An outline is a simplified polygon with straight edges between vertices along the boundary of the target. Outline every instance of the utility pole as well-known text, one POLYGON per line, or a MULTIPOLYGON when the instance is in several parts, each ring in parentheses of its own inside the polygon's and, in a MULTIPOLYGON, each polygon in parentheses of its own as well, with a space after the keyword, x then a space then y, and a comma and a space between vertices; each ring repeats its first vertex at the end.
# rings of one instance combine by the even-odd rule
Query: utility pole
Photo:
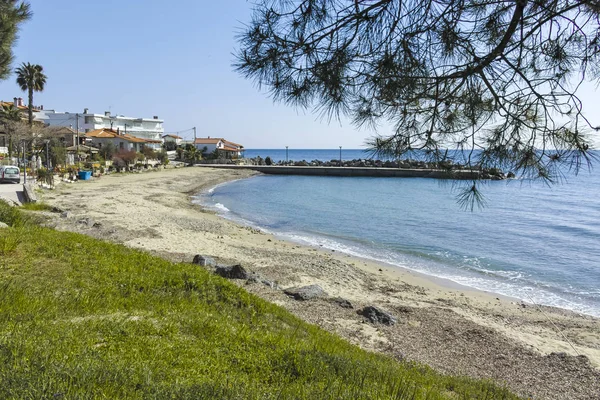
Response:
POLYGON ((23 152, 24 170, 24 184, 28 183, 27 182, 27 174, 26 167, 27 169, 26 152, 26 142, 27 141, 23 140, 23 152))
POLYGON ((79 115, 77 112, 76 117, 76 128, 77 136, 76 134, 77 139, 76 150, 76 158, 78 162, 79 156, 79 147, 80 143, 79 130, 79 115))
POLYGON ((196 138, 196 127, 193 127, 194 135, 194 144, 195 146, 196 138))
POLYGON ((49 140, 46 140, 46 168, 49 172, 50 168, 49 149, 49 140))

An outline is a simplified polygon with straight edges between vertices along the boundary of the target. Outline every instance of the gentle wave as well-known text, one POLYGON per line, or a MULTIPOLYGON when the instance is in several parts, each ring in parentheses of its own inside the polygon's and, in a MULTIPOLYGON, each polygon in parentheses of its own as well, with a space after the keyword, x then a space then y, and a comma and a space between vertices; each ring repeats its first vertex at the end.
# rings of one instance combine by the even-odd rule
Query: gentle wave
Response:
MULTIPOLYGON (((200 203, 217 211, 219 215, 241 224, 251 226, 276 235, 281 238, 305 245, 333 250, 349 255, 415 271, 477 289, 495 293, 532 303, 558 307, 600 317, 600 309, 597 305, 599 291, 588 285, 576 286, 570 281, 540 281, 539 269, 512 266, 511 261, 515 256, 510 243, 528 241, 527 246, 533 246, 534 239, 552 242, 563 239, 554 224, 538 220, 521 210, 515 215, 507 214, 505 218, 512 218, 513 224, 503 227, 511 241, 499 245, 507 251, 500 252, 508 268, 498 261, 479 256, 462 255, 455 251, 437 251, 419 243, 420 237, 411 232, 413 240, 408 242, 399 237, 393 240, 378 236, 380 231, 371 236, 360 234, 377 228, 377 222, 366 219, 360 226, 358 233, 350 234, 342 229, 331 230, 318 214, 318 210, 335 211, 335 207, 320 199, 309 208, 302 208, 309 199, 303 199, 306 193, 322 183, 318 181, 295 181, 289 176, 290 181, 288 187, 281 187, 282 180, 274 182, 277 192, 270 192, 264 188, 263 179, 256 179, 257 185, 242 181, 233 186, 229 183, 210 189, 197 199, 200 203), (289 186, 296 188, 301 192, 301 196, 296 195, 291 205, 282 200, 282 196, 288 195, 289 186), (320 228, 315 230, 298 227, 298 216, 311 216, 308 223, 320 228), (540 231, 527 236, 527 223, 536 223, 540 231), (268 212, 261 208, 244 208, 247 204, 271 207, 268 212), (393 247, 386 248, 388 240, 393 247)), ((438 220, 425 221, 429 226, 428 235, 438 235, 438 241, 445 237, 443 220, 438 220)), ((582 229, 569 229, 580 224, 571 222, 566 224, 563 234, 581 238, 582 229)), ((355 207, 355 197, 344 198, 342 193, 334 191, 335 204, 343 198, 347 207, 355 207)), ((349 222, 340 219, 340 214, 332 216, 335 228, 341 228, 349 222)), ((393 207, 378 204, 378 213, 394 212, 393 207)), ((529 249, 535 254, 548 258, 542 247, 529 249)), ((579 267, 577 274, 584 273, 586 267, 579 267)), ((592 233, 586 225, 585 230, 588 238, 592 233)), ((575 271, 565 270, 573 277, 575 271)), ((353 180, 343 180, 347 186, 353 180)))
MULTIPOLYGON (((446 279, 461 285, 483 291, 490 292, 536 304, 540 304, 568 309, 577 312, 600 317, 600 312, 592 307, 568 299, 558 294, 532 286, 514 285, 512 281, 522 279, 523 274, 513 271, 494 271, 473 269, 472 272, 480 272, 495 277, 509 278, 509 283, 483 277, 457 275, 413 262, 408 262, 397 255, 392 253, 383 253, 372 250, 352 246, 323 237, 302 235, 297 233, 278 233, 276 236, 301 244, 333 250, 356 257, 370 260, 432 276, 442 279, 446 279), (374 253, 380 253, 379 257, 374 253)), ((529 284, 535 284, 531 280, 529 284)), ((584 296, 583 292, 578 295, 584 296)))

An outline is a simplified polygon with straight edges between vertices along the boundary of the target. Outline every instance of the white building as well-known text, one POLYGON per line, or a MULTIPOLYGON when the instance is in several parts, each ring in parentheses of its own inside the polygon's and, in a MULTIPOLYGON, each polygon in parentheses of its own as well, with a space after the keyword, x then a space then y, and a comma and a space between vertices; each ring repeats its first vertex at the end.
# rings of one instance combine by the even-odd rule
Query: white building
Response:
POLYGON ((206 138, 198 138, 194 141, 194 145, 198 151, 200 151, 204 154, 209 154, 217 151, 218 155, 227 158, 237 158, 242 156, 244 150, 244 146, 221 138, 212 138, 208 137, 206 138))
POLYGON ((178 146, 182 144, 183 142, 183 138, 179 136, 172 134, 165 134, 167 135, 163 135, 162 137, 165 143, 168 142, 173 142, 178 146))
MULTIPOLYGON (((151 119, 145 118, 140 118, 126 117, 122 115, 112 115, 108 112, 100 114, 89 113, 87 107, 82 114, 63 112, 57 112, 53 110, 41 110, 34 113, 34 119, 43 122, 49 126, 65 126, 75 129, 79 128, 79 132, 86 133, 101 129, 113 129, 139 138, 162 142, 162 137, 164 133, 163 121, 156 116, 151 119)), ((153 148, 160 148, 160 145, 154 145, 153 148)))

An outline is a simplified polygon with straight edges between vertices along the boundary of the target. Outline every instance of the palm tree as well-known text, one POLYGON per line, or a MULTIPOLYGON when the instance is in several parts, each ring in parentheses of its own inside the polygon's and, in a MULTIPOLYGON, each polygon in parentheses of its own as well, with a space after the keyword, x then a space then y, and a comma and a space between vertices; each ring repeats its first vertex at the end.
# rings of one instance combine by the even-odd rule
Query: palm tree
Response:
POLYGON ((47 77, 43 72, 43 67, 36 64, 22 63, 20 67, 16 69, 17 77, 16 81, 17 83, 23 91, 28 91, 29 98, 28 111, 28 122, 31 127, 33 123, 33 92, 43 92, 47 77))
POLYGON ((199 154, 196 147, 192 145, 193 146, 188 146, 185 152, 185 158, 193 163, 196 161, 197 161, 199 154))
POLYGON ((3 124, 6 121, 20 121, 21 119, 21 111, 11 103, 9 104, 2 104, 1 108, 0 109, 0 122, 1 120, 3 124))

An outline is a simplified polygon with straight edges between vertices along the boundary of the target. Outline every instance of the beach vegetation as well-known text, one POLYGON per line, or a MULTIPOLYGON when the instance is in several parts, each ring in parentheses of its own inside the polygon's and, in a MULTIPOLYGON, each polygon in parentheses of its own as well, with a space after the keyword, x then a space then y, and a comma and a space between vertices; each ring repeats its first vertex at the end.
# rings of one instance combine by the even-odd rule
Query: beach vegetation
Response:
MULTIPOLYGON (((596 2, 560 0, 518 0, 507 2, 458 1, 440 2, 434 0, 410 1, 381 0, 311 1, 307 0, 281 1, 259 0, 254 6, 252 18, 238 36, 239 45, 234 66, 241 74, 267 89, 275 100, 299 108, 310 109, 328 120, 345 117, 351 119, 356 126, 377 132, 366 142, 373 155, 388 159, 425 158, 432 162, 454 161, 454 165, 476 170, 496 168, 528 178, 556 182, 568 169, 576 171, 589 166, 595 157, 590 150, 591 135, 600 128, 592 113, 585 114, 579 89, 598 84, 600 76, 600 8, 596 2)), ((477 199, 479 181, 464 183, 463 199, 477 199)))
POLYGON ((57 210, 53 207, 43 202, 39 201, 36 202, 29 202, 25 203, 20 206, 20 209, 32 211, 51 211, 53 212, 57 210))
POLYGON ((228 281, 192 264, 171 262, 141 251, 74 233, 60 232, 18 219, 23 212, 0 201, 0 219, 12 226, 0 231, 0 399, 37 398, 222 399, 518 399, 507 390, 490 382, 440 374, 425 366, 365 351, 328 332, 300 320, 279 306, 266 302, 228 281))

